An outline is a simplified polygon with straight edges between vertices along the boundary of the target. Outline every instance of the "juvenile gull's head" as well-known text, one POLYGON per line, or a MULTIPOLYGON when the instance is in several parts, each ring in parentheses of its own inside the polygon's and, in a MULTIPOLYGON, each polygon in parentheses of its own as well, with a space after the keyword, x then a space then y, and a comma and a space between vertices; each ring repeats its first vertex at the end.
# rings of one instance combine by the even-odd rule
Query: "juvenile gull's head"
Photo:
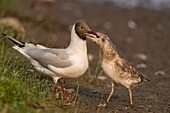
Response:
POLYGON ((96 33, 97 35, 90 34, 86 37, 88 38, 97 44, 101 47, 105 46, 104 45, 109 43, 110 41, 110 40, 107 35, 106 35, 102 33, 98 32, 96 33))

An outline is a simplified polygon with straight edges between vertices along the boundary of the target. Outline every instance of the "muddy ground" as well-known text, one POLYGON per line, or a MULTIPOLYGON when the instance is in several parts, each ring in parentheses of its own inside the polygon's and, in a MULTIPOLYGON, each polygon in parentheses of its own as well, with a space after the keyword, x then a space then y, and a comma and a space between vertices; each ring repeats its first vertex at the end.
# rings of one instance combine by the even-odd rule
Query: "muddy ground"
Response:
POLYGON ((115 112, 126 113, 148 113, 146 112, 155 113, 169 113, 170 111, 170 50, 170 13, 168 9, 163 10, 159 11, 151 10, 140 8, 130 9, 126 9, 115 6, 109 2, 101 4, 91 3, 83 3, 76 0, 74 2, 67 0, 57 0, 53 5, 53 10, 51 16, 44 20, 40 22, 36 20, 37 15, 44 13, 45 9, 38 8, 34 10, 30 10, 29 6, 30 0, 23 1, 21 0, 20 1, 16 8, 21 16, 18 18, 23 22, 26 29, 26 38, 32 38, 34 43, 44 44, 50 47, 66 47, 70 40, 70 28, 77 20, 81 19, 85 20, 94 31, 100 31, 108 35, 117 46, 119 52, 122 57, 125 58, 136 67, 138 66, 137 70, 144 74, 150 81, 150 82, 139 86, 133 89, 133 99, 134 107, 132 108, 128 107, 129 100, 128 97, 128 90, 120 85, 117 85, 114 95, 112 97, 110 102, 106 108, 102 108, 98 109, 96 106, 100 103, 103 93, 104 100, 108 96, 110 89, 110 80, 108 76, 104 81, 99 79, 95 79, 91 82, 89 82, 93 76, 94 72, 98 59, 98 47, 94 44, 88 40, 88 49, 91 54, 95 56, 94 60, 90 62, 90 70, 92 75, 90 77, 87 71, 82 77, 74 79, 66 79, 66 88, 71 87, 76 88, 76 82, 79 81, 80 87, 79 91, 78 106, 78 113, 109 113, 115 112), (141 60, 140 58, 136 58, 135 55, 141 53, 147 56, 147 60, 141 60), (146 64, 143 66, 138 64, 146 64), (127 26, 129 22, 130 26, 127 26))

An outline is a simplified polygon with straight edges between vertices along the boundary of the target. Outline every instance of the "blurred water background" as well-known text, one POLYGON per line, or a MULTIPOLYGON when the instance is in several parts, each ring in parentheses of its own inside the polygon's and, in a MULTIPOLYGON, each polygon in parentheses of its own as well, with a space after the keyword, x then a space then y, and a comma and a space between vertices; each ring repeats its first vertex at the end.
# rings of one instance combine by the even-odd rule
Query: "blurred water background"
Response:
POLYGON ((112 4, 117 5, 121 7, 130 8, 141 7, 145 8, 158 10, 170 8, 170 0, 82 0, 80 1, 94 3, 94 2, 98 3, 109 2, 114 3, 112 4))

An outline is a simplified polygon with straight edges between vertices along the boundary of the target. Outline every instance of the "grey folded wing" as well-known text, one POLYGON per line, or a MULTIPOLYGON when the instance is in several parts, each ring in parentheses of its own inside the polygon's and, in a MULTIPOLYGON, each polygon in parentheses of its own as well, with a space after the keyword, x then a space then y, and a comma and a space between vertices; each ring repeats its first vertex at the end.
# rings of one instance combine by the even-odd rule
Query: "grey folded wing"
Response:
POLYGON ((71 60, 68 58, 70 57, 68 53, 63 49, 59 50, 61 49, 51 49, 47 48, 47 49, 31 48, 33 49, 28 49, 24 52, 34 60, 36 61, 41 65, 46 68, 48 68, 48 65, 52 65, 59 68, 63 68, 71 66, 73 64, 71 60))

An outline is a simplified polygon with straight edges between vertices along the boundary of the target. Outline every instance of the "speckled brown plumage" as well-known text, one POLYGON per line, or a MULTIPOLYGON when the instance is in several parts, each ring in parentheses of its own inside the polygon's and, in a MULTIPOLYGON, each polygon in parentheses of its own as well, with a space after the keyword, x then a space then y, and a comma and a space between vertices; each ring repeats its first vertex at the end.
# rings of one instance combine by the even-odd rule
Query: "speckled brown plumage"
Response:
MULTIPOLYGON (((111 41, 108 36, 105 35, 101 33, 96 33, 98 34, 98 38, 95 36, 94 35, 92 39, 90 36, 89 40, 90 39, 95 42, 95 43, 99 45, 101 51, 100 53, 101 59, 101 64, 104 71, 113 81, 122 85, 126 87, 129 91, 130 105, 132 105, 132 95, 131 88, 132 88, 138 84, 148 81, 144 76, 137 71, 136 70, 133 66, 129 64, 126 60, 120 57, 117 51, 116 47, 111 41)), ((112 90, 107 100, 108 103, 109 101, 109 100, 114 90, 114 84, 112 84, 112 90)))

